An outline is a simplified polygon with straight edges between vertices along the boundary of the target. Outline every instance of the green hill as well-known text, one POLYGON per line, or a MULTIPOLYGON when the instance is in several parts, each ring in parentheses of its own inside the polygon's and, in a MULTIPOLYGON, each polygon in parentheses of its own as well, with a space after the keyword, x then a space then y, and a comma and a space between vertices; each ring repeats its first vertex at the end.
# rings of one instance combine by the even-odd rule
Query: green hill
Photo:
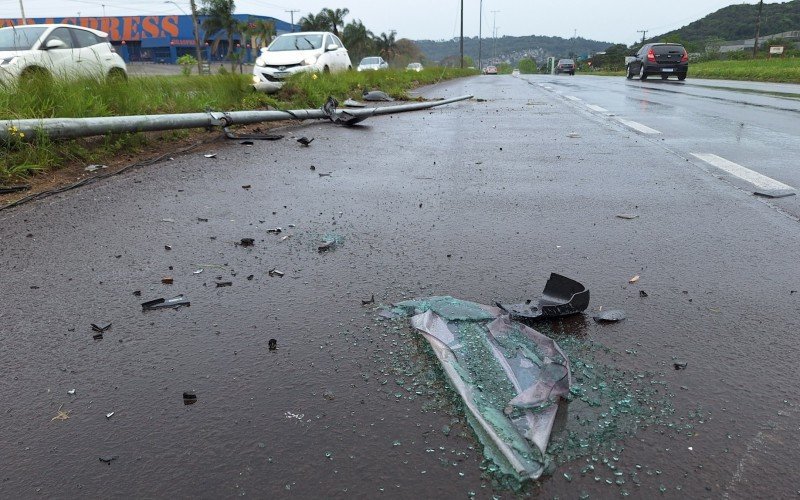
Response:
MULTIPOLYGON (((728 6, 708 15, 681 28, 652 38, 647 41, 657 41, 665 39, 676 39, 693 42, 699 42, 711 39, 732 40, 750 39, 754 37, 758 5, 741 4, 728 6)), ((761 29, 760 34, 765 35, 800 30, 800 0, 793 0, 788 2, 763 5, 761 29)))
MULTIPOLYGON (((540 65, 549 56, 566 58, 573 54, 577 56, 587 56, 592 53, 605 50, 612 43, 584 39, 579 37, 574 39, 566 39, 558 37, 536 36, 524 36, 520 37, 504 36, 494 40, 490 38, 484 38, 482 42, 482 55, 485 66, 495 53, 494 62, 504 61, 514 64, 524 57, 533 57, 540 65)), ((444 41, 420 40, 414 41, 428 60, 437 62, 454 57, 458 61, 459 49, 459 38, 444 41)), ((478 37, 464 38, 464 55, 472 58, 477 66, 479 47, 478 37)))

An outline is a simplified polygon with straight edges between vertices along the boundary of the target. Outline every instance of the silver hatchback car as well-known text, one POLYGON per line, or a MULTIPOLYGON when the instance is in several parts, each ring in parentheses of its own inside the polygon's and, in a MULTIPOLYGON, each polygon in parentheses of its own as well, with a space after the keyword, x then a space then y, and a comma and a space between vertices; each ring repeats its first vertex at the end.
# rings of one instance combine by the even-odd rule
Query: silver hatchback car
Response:
POLYGON ((57 77, 71 79, 80 78, 127 77, 127 68, 125 62, 115 51, 104 32, 84 27, 62 24, 42 24, 0 28, 0 82, 9 83, 21 78, 33 78, 37 79, 57 77))

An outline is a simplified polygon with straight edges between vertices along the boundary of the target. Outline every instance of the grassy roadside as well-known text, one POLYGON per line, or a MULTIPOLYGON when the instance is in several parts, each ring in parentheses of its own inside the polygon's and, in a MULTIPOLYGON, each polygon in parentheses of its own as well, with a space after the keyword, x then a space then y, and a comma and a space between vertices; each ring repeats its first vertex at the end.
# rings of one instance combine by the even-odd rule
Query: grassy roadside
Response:
MULTIPOLYGON (((699 78, 786 83, 795 83, 800 84, 800 59, 783 59, 775 58, 773 59, 739 60, 694 62, 690 63, 689 72, 689 77, 699 78)), ((625 76, 625 71, 601 71, 582 72, 577 74, 588 74, 598 76, 625 76)))
MULTIPOLYGON (((418 86, 477 73, 467 70, 432 68, 418 73, 399 70, 329 75, 304 74, 291 79, 278 94, 270 95, 254 92, 250 86, 250 75, 176 76, 158 76, 132 77, 126 81, 111 82, 88 80, 72 82, 39 82, 34 85, 0 87, 0 115, 3 119, 108 116, 238 110, 265 109, 269 106, 280 109, 319 108, 330 95, 342 100, 349 97, 358 98, 364 90, 380 89, 399 99, 406 98, 407 91, 418 86)), ((69 164, 101 163, 120 152, 145 152, 154 134, 129 133, 94 138, 60 141, 52 141, 45 137, 16 137, 0 145, 0 186, 21 182, 33 174, 57 169, 69 164)), ((157 135, 160 140, 183 137, 191 132, 165 132, 157 135)))

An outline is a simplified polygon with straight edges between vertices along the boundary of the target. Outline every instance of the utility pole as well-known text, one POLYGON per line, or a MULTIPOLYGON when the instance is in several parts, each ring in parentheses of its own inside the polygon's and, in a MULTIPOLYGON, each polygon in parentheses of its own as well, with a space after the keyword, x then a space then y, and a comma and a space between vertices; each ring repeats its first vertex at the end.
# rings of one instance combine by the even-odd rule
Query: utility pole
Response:
POLYGON ((496 14, 501 11, 497 10, 492 10, 494 11, 491 11, 493 15, 493 40, 492 55, 493 63, 497 62, 493 60, 496 58, 496 14))
POLYGON ((647 30, 638 30, 637 33, 642 33, 642 44, 644 44, 645 43, 646 33, 649 31, 647 30))
POLYGON ((480 0, 479 15, 479 61, 478 70, 482 72, 482 11, 483 13, 482 6, 483 0, 480 0))
POLYGON ((461 4, 460 27, 460 68, 463 69, 464 67, 464 36, 463 38, 464 32, 464 0, 461 0, 461 4))
POLYGON ((300 12, 299 10, 287 10, 284 12, 289 13, 290 13, 291 19, 291 31, 294 32, 294 14, 300 12))
POLYGON ((753 55, 754 59, 757 55, 759 41, 761 20, 763 5, 763 0, 760 0, 758 8, 758 12, 757 16, 755 36, 754 42, 753 55))
POLYGON ((19 0, 21 12, 22 20, 23 24, 26 24, 26 18, 24 9, 23 0, 19 0))
POLYGON ((190 0, 191 12, 194 30, 194 35, 196 51, 196 56, 198 64, 198 76, 202 75, 203 72, 202 67, 202 56, 200 44, 199 26, 196 3, 195 0, 190 0))

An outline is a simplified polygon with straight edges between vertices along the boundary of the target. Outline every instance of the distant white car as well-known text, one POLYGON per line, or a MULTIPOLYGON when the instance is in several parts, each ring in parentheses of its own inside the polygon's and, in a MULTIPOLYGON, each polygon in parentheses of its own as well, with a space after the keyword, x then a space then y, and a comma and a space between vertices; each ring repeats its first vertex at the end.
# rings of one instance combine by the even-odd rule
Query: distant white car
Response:
POLYGON ((388 68, 388 64, 382 57, 378 56, 373 56, 371 57, 366 57, 362 59, 357 68, 357 71, 374 70, 379 70, 388 68))
POLYGON ((421 72, 423 69, 422 63, 418 63, 414 62, 416 63, 411 63, 407 65, 406 70, 410 71, 421 72))
POLYGON ((303 72, 316 72, 333 73, 353 68, 346 48, 337 36, 329 32, 300 32, 280 35, 266 48, 262 48, 253 70, 253 84, 256 89, 268 92, 274 92, 281 88, 285 79, 291 75, 303 72))
POLYGON ((99 30, 64 24, 41 24, 0 28, 0 82, 7 83, 26 78, 40 79, 53 77, 72 79, 86 77, 94 78, 111 77, 127 78, 127 68, 125 62, 116 52, 109 42, 107 34, 99 30))

